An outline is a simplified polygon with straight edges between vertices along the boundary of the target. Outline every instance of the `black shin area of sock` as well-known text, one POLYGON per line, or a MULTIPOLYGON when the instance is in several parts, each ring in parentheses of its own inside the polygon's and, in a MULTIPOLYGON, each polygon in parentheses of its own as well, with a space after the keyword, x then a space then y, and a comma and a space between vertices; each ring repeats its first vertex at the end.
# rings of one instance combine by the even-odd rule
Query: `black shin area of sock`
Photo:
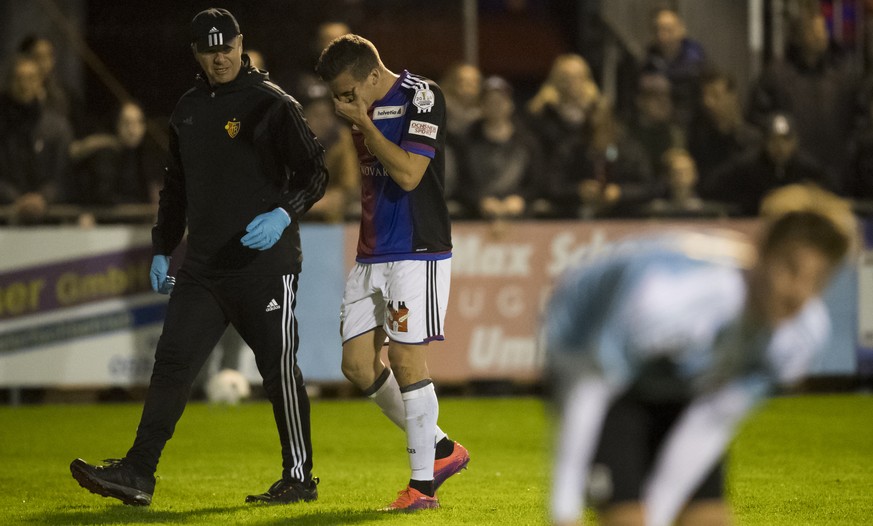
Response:
POLYGON ((435 449, 435 458, 440 459, 445 458, 452 454, 454 449, 454 441, 453 441, 447 437, 444 437, 436 444, 435 449))
POLYGON ((370 396, 376 393, 384 384, 387 380, 391 372, 389 368, 385 367, 382 371, 379 376, 376 380, 371 386, 364 390, 364 395, 370 396))
POLYGON ((410 479, 409 484, 410 487, 428 496, 433 497, 435 493, 433 480, 425 481, 416 480, 410 479))

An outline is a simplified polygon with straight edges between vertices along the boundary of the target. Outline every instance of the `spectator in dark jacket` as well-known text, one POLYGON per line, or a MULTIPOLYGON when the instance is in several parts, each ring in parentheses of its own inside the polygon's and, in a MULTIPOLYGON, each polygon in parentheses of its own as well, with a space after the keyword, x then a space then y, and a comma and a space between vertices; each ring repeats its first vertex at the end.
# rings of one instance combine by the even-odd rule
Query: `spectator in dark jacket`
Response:
POLYGON ((735 158, 716 173, 703 191, 704 196, 727 204, 735 208, 737 214, 743 216, 753 216, 758 214, 761 201, 766 194, 776 188, 795 183, 811 183, 828 190, 832 189, 834 185, 826 170, 800 149, 798 137, 792 120, 787 114, 775 114, 769 121, 763 146, 756 151, 735 158))
POLYGON ((654 176, 645 150, 625 132, 613 114, 611 105, 603 99, 593 111, 586 127, 586 146, 578 150, 571 164, 575 169, 564 178, 554 181, 549 199, 556 205, 559 217, 579 217, 585 219, 604 217, 626 217, 635 215, 640 207, 663 193, 664 189, 654 176))
POLYGON ((565 54, 557 57, 553 62, 549 75, 536 94, 528 102, 526 107, 528 124, 538 141, 544 160, 542 186, 557 189, 533 212, 539 217, 576 216, 575 204, 568 209, 566 202, 549 203, 553 195, 560 201, 572 198, 576 193, 574 189, 569 197, 562 186, 564 181, 578 181, 579 168, 576 163, 579 152, 585 150, 593 111, 602 98, 599 89, 593 79, 588 64, 581 56, 574 54, 565 54))
POLYGON ((515 119, 515 107, 512 88, 507 81, 499 77, 489 77, 483 84, 481 100, 482 119, 472 125, 467 144, 467 171, 470 175, 469 188, 463 190, 469 193, 472 204, 481 218, 517 218, 524 214, 535 193, 536 178, 541 174, 540 155, 538 145, 522 124, 515 119))
POLYGON ((129 101, 122 104, 117 113, 112 134, 93 134, 73 143, 70 151, 74 162, 74 177, 66 192, 68 202, 81 205, 152 204, 156 207, 163 171, 164 154, 148 135, 146 118, 141 107, 135 102, 129 101))
POLYGON ((841 179, 843 184, 842 189, 845 195, 856 203, 857 210, 866 215, 873 215, 873 99, 868 98, 866 102, 867 108, 864 124, 857 130, 852 140, 849 160, 846 170, 841 179), (859 206, 858 200, 865 202, 863 206, 859 206))
POLYGON ((72 132, 68 121, 63 116, 43 106, 44 89, 38 65, 34 60, 23 56, 18 56, 13 61, 7 80, 7 89, 0 97, 0 204, 12 205, 11 222, 37 223, 45 221, 48 204, 55 200, 66 176, 68 168, 68 148, 72 138, 72 132))
POLYGON ((482 74, 477 66, 462 61, 450 65, 445 71, 439 83, 443 90, 446 102, 445 186, 446 203, 452 218, 465 219, 476 217, 476 207, 471 201, 467 192, 470 175, 467 171, 468 141, 472 124, 481 118, 480 98, 482 85, 482 74))
POLYGON ((695 106, 699 97, 699 79, 706 66, 706 53, 700 43, 688 37, 684 21, 675 9, 661 7, 655 10, 652 17, 652 24, 654 35, 653 41, 647 49, 642 70, 645 73, 661 73, 669 79, 672 87, 672 97, 677 120, 683 127, 687 127, 693 116, 695 106))
POLYGON ((57 72, 57 57, 54 43, 47 37, 32 34, 23 38, 19 44, 18 50, 21 54, 34 60, 38 65, 42 79, 44 91, 44 106, 65 117, 70 123, 75 135, 85 133, 88 126, 93 124, 89 122, 89 117, 84 110, 84 101, 75 91, 62 82, 57 72))
POLYGON ((799 147, 810 155, 821 165, 830 171, 832 176, 842 174, 849 154, 848 147, 858 116, 864 114, 859 110, 858 99, 859 80, 848 64, 841 62, 831 49, 825 20, 821 13, 804 14, 793 23, 789 48, 785 60, 771 62, 751 92, 750 120, 763 127, 769 114, 782 111, 792 115, 796 122, 796 131, 799 147))
POLYGON ((643 74, 639 81, 637 94, 635 98, 635 111, 628 125, 628 133, 644 148, 649 159, 653 173, 660 171, 662 158, 667 151, 676 148, 684 148, 686 140, 684 130, 676 124, 670 88, 670 81, 660 73, 643 74))
POLYGON ((689 150, 696 162, 702 184, 706 182, 718 168, 734 157, 758 148, 762 140, 762 134, 759 128, 745 121, 740 104, 735 82, 730 76, 710 69, 701 77, 701 110, 692 123, 688 136, 689 150))

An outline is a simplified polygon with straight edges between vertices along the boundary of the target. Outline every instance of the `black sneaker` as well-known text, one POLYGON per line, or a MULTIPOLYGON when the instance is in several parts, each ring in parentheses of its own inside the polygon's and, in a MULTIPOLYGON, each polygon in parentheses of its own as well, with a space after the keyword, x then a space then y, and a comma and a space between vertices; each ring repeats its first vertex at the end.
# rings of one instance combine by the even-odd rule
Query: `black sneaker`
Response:
POLYGON ((251 503, 290 504, 290 503, 315 501, 318 497, 317 486, 319 479, 315 477, 306 482, 291 480, 281 479, 275 483, 264 493, 257 495, 250 495, 246 497, 246 502, 251 503))
POLYGON ((94 466, 87 463, 82 458, 78 458, 69 465, 72 475, 82 487, 93 493, 106 497, 111 497, 121 500, 125 505, 142 506, 150 506, 155 485, 155 479, 153 475, 145 475, 136 471, 122 459, 110 459, 104 460, 104 466, 94 466))

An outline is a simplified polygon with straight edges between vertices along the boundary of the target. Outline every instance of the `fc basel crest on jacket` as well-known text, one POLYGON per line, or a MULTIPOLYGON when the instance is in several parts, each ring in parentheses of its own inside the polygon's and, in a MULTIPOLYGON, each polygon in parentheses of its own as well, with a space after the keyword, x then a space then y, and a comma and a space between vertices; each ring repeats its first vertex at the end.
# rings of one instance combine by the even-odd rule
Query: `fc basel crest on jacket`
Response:
POLYGON ((230 138, 235 138, 239 132, 241 123, 234 118, 230 121, 228 121, 224 128, 227 132, 230 138))

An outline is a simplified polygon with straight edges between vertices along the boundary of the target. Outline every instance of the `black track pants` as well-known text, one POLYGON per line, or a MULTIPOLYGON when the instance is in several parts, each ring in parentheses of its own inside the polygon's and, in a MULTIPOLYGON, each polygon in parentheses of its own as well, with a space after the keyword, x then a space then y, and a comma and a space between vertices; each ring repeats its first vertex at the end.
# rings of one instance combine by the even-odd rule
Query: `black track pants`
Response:
POLYGON ((135 441, 125 458, 136 466, 151 473, 155 471, 162 450, 172 435, 190 394, 192 383, 229 323, 233 324, 254 353, 265 391, 272 405, 281 445, 283 464, 282 478, 304 480, 311 476, 312 456, 309 401, 296 356, 298 345, 297 321, 294 312, 296 305, 297 275, 271 276, 238 276, 206 277, 181 270, 170 299, 162 333, 157 346, 154 367, 135 441))

